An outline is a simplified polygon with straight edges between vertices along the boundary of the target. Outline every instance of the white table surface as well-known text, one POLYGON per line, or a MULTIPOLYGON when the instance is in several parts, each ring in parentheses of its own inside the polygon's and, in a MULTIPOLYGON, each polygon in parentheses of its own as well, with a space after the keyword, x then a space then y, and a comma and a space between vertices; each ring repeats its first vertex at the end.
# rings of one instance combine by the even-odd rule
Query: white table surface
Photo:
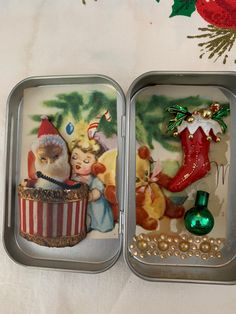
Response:
MULTIPOLYGON (((139 75, 150 70, 236 70, 236 65, 233 61, 235 55, 235 48, 231 53, 228 62, 224 66, 221 61, 215 63, 207 58, 199 59, 199 49, 196 41, 186 39, 187 35, 196 34, 197 28, 207 24, 200 16, 194 13, 191 18, 183 17, 168 18, 172 4, 172 0, 161 0, 159 4, 154 0, 87 0, 87 6, 83 5, 80 0, 0 0, 0 104, 1 108, 0 123, 0 174, 4 169, 4 145, 6 100, 11 89, 17 82, 26 77, 36 75, 98 73, 105 74, 117 80, 125 92, 133 80, 139 75)), ((223 286, 190 284, 152 283, 141 280, 131 273, 122 258, 107 272, 96 275, 87 275, 76 273, 46 271, 19 266, 9 259, 1 243, 0 248, 0 313, 57 313, 61 314, 80 313, 164 313, 179 314, 192 313, 236 313, 236 286, 223 286)), ((1 229, 4 204, 1 200, 1 229)), ((4 181, 1 185, 1 195, 3 195, 4 181)))

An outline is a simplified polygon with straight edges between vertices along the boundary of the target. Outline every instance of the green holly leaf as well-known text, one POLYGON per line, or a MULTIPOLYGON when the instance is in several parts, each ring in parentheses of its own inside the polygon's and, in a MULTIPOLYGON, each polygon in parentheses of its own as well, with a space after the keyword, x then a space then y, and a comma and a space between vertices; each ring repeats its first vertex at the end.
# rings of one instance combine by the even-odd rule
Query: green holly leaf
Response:
POLYGON ((172 12, 170 16, 171 17, 180 15, 185 16, 186 16, 190 17, 195 10, 196 10, 196 5, 195 7, 196 1, 197 0, 174 0, 174 4, 172 6, 172 12))
POLYGON ((159 3, 161 1, 159 0, 155 0, 159 3))

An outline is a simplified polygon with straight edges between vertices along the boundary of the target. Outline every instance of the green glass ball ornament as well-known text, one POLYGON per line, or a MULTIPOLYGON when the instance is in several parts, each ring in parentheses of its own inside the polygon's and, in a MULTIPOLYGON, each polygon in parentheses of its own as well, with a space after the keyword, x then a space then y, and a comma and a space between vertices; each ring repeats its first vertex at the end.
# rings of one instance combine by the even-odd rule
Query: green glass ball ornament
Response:
POLYGON ((213 216, 207 207, 208 203, 209 193, 204 191, 197 191, 196 201, 195 202, 195 206, 186 212, 184 219, 186 229, 191 233, 199 236, 208 234, 213 228, 214 226, 214 218, 213 216))

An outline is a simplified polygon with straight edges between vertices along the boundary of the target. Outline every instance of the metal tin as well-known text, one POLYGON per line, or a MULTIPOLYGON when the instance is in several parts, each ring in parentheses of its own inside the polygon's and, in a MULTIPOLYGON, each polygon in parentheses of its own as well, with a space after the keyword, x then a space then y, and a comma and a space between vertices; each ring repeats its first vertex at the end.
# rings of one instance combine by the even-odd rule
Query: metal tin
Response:
MULTIPOLYGON (((9 256, 16 262, 26 266, 31 266, 92 273, 104 271, 113 265, 120 255, 122 244, 122 239, 120 227, 117 223, 112 235, 101 234, 98 239, 95 235, 86 238, 78 244, 74 245, 85 237, 82 224, 76 234, 73 224, 76 220, 76 208, 83 205, 76 205, 78 200, 86 196, 86 188, 74 191, 72 197, 67 190, 55 199, 55 193, 49 190, 49 196, 44 196, 44 189, 32 194, 32 189, 20 189, 19 205, 21 204, 19 212, 17 192, 17 186, 22 179, 22 170, 27 162, 24 151, 28 149, 25 139, 30 132, 30 127, 27 121, 30 121, 32 114, 44 113, 42 106, 43 101, 48 99, 55 99, 57 94, 79 91, 85 92, 86 88, 91 91, 104 90, 114 96, 114 110, 117 122, 116 146, 118 153, 116 170, 117 174, 117 196, 120 205, 123 198, 121 186, 123 181, 124 145, 124 139, 122 133, 122 127, 125 104, 123 92, 117 83, 107 77, 98 75, 83 75, 75 76, 32 77, 22 81, 14 87, 8 99, 7 118, 6 178, 5 195, 5 208, 3 238, 5 248, 9 256), (62 210, 70 212, 70 223, 68 217, 60 219, 68 219, 60 228, 66 228, 65 236, 56 237, 53 227, 55 215, 59 217, 60 203, 62 210), (40 207, 38 202, 42 203, 41 212, 45 206, 47 211, 51 210, 51 216, 44 218, 44 211, 39 220, 40 207), (46 95, 42 100, 36 98, 42 92, 46 95), (47 239, 47 229, 51 234, 51 239, 47 239), (54 248, 66 245, 74 247, 54 248), (50 89, 55 90, 53 98, 50 89), (73 237, 69 234, 73 228, 73 237), (38 222, 41 218, 41 228, 38 222), (29 96, 30 102, 25 100, 29 96), (71 229, 68 234, 68 225, 71 229), (35 243, 52 247, 41 246, 35 243), (20 232, 24 237, 20 236, 20 232)), ((73 127, 71 122, 67 128, 68 136, 72 133, 73 127)), ((55 221, 57 230, 60 223, 55 221)))
MULTIPOLYGON (((124 248, 124 253, 125 259, 130 268, 135 274, 144 279, 152 281, 169 281, 190 282, 209 283, 234 284, 236 279, 235 275, 236 259, 235 261, 236 247, 235 236, 236 220, 234 208, 235 196, 233 189, 236 183, 235 168, 234 163, 236 147, 234 122, 236 113, 235 109, 236 101, 235 73, 229 72, 225 73, 215 72, 151 72, 141 76, 135 80, 128 91, 126 117, 127 121, 126 138, 126 160, 125 203, 124 208, 130 209, 125 211, 124 248), (203 86, 205 94, 212 97, 212 92, 216 94, 220 92, 230 104, 231 116, 230 139, 230 157, 231 163, 229 169, 228 183, 225 200, 228 204, 225 208, 226 213, 225 224, 222 228, 225 228, 225 243, 218 259, 210 259, 206 260, 204 254, 202 259, 197 258, 199 255, 194 256, 194 252, 191 252, 191 258, 186 258, 186 255, 182 254, 185 248, 179 249, 175 256, 170 251, 170 257, 165 258, 164 254, 152 254, 152 252, 146 252, 146 254, 140 254, 139 246, 143 246, 145 250, 150 240, 156 248, 155 241, 159 241, 160 237, 166 241, 165 246, 159 250, 165 251, 172 242, 168 235, 162 234, 156 239, 150 235, 138 237, 135 221, 135 215, 136 201, 135 192, 136 163, 135 165, 137 147, 136 136, 135 121, 136 117, 135 112, 140 98, 148 92, 152 95, 155 94, 162 95, 163 91, 167 91, 167 94, 178 93, 178 88, 183 93, 179 96, 188 95, 188 90, 195 89, 200 91, 203 86), (183 255, 183 259, 178 257, 183 255)), ((177 238, 175 244, 173 239, 173 250, 176 249, 176 242, 181 241, 177 238)), ((213 239, 209 239, 209 243, 213 243, 213 239)), ((198 243, 203 240, 197 239, 198 243)))
MULTIPOLYGON (((236 196, 231 189, 236 183, 235 167, 233 162, 236 149, 236 134, 233 125, 236 114, 236 100, 235 73, 229 72, 149 72, 136 79, 131 86, 126 97, 126 105, 123 92, 117 83, 107 77, 99 75, 36 77, 27 79, 19 83, 13 90, 8 98, 7 130, 5 208, 3 240, 7 252, 12 259, 23 265, 64 270, 94 273, 106 270, 114 264, 119 256, 122 246, 125 260, 132 272, 143 279, 153 281, 170 281, 227 284, 232 284, 236 282, 235 273, 236 263, 235 259, 236 251, 236 241, 235 237, 236 219, 233 207, 236 196), (117 237, 94 239, 87 238, 72 248, 45 248, 26 241, 19 236, 19 214, 16 188, 21 178, 22 152, 22 130, 28 127, 23 124, 25 111, 23 112, 25 93, 26 89, 41 87, 58 87, 58 91, 62 88, 70 86, 80 87, 84 86, 91 90, 95 86, 107 86, 115 91, 116 95, 117 127, 117 148, 118 152, 116 164, 116 190, 119 207, 119 222, 117 226, 117 237), (222 229, 218 238, 209 238, 210 247, 218 247, 223 244, 219 239, 223 233, 225 240, 222 250, 216 252, 220 258, 205 259, 204 250, 208 249, 204 242, 202 246, 202 259, 189 254, 190 258, 182 259, 172 254, 167 258, 151 254, 144 256, 140 254, 134 254, 130 248, 135 241, 142 239, 150 241, 149 231, 145 230, 143 238, 139 238, 143 230, 136 226, 136 191, 137 151, 138 145, 136 123, 136 107, 142 97, 158 94, 187 96, 193 91, 208 96, 221 94, 230 104, 231 115, 230 122, 229 160, 231 160, 229 175, 227 174, 225 189, 224 217, 220 217, 217 226, 223 221, 222 229)), ((167 246, 176 240, 158 231, 167 246)), ((175 249, 179 246, 179 240, 172 244, 175 249)), ((199 248, 204 238, 197 241, 199 248)), ((181 256, 185 249, 183 245, 181 256)))

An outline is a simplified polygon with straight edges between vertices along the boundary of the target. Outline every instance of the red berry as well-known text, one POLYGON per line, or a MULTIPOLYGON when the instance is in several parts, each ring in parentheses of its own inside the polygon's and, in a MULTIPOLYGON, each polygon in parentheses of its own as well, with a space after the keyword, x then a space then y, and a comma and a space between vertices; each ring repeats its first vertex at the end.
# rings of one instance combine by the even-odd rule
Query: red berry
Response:
POLYGON ((149 160, 150 158, 150 152, 147 146, 141 146, 138 150, 138 154, 141 159, 149 160))
POLYGON ((236 0, 198 0, 196 3, 196 8, 198 12, 204 20, 213 25, 220 28, 236 28, 236 0))
POLYGON ((210 106, 210 110, 214 113, 218 111, 219 111, 220 107, 220 105, 216 103, 214 103, 210 106))

